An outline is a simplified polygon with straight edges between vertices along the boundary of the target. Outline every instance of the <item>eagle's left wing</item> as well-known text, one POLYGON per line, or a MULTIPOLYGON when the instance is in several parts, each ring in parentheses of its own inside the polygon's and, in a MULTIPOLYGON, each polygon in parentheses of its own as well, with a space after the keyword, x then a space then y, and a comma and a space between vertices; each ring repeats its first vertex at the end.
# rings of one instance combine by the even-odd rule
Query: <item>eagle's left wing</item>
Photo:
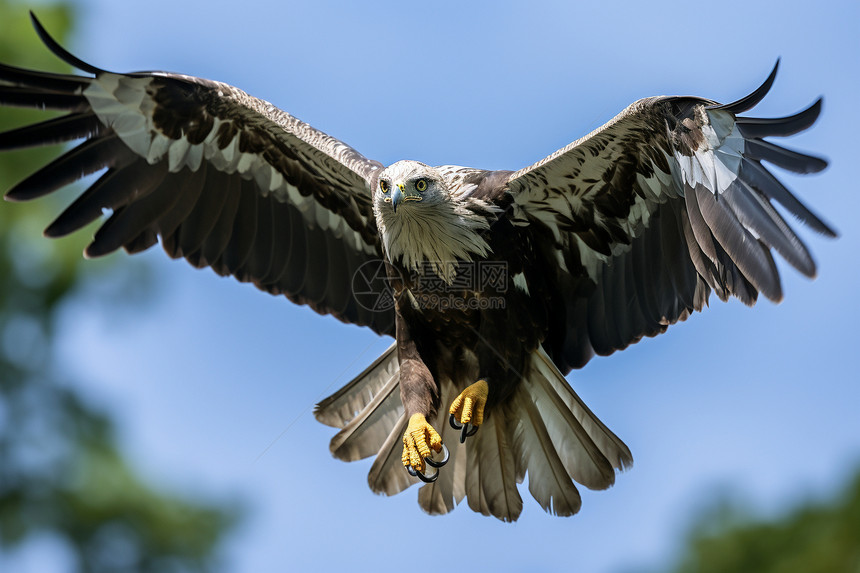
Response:
POLYGON ((43 196, 96 171, 104 173, 46 229, 46 236, 64 236, 111 212, 85 251, 88 256, 101 256, 121 247, 132 253, 149 248, 159 239, 170 257, 183 257, 197 267, 211 266, 218 274, 229 275, 347 322, 369 326, 378 333, 393 334, 393 309, 360 303, 355 298, 353 281, 370 298, 386 289, 384 274, 372 272, 379 267, 382 253, 372 209, 370 182, 381 166, 352 148, 271 105, 227 84, 182 75, 156 72, 122 74, 107 72, 80 61, 57 44, 33 17, 39 36, 57 56, 92 76, 53 74, 0 65, 0 105, 27 107, 68 112, 58 117, 0 134, 0 151, 84 140, 75 147, 10 190, 6 199, 23 201, 43 196), (370 271, 360 273, 366 262, 370 271))
POLYGON ((807 249, 771 203, 775 201, 816 231, 834 237, 835 233, 786 189, 760 161, 800 173, 818 172, 827 165, 824 160, 785 149, 762 138, 795 134, 811 126, 820 113, 820 100, 794 116, 770 120, 737 116, 756 105, 768 91, 776 75, 776 66, 764 84, 751 95, 726 106, 696 97, 661 97, 639 100, 601 128, 539 162, 508 176, 509 217, 531 234, 535 260, 526 269, 527 287, 547 300, 549 329, 544 346, 562 372, 581 366, 595 353, 605 355, 663 330, 704 306, 712 289, 724 301, 732 294, 747 304, 754 304, 759 291, 776 302, 782 298, 780 279, 770 251, 772 247, 802 274, 813 277, 816 267, 807 249))

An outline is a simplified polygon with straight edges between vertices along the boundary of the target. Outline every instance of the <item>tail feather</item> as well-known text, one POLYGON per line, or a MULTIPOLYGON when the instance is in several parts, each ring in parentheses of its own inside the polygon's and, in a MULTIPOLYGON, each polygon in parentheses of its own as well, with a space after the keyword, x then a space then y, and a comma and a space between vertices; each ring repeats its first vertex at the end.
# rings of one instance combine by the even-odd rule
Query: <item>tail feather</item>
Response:
POLYGON ((528 472, 529 491, 545 511, 564 516, 572 515, 578 512, 581 506, 580 495, 560 458, 547 430, 540 411, 521 384, 513 398, 519 416, 513 442, 517 457, 518 472, 528 472))
POLYGON ((466 493, 466 497, 469 508, 476 512, 486 515, 492 515, 489 507, 483 495, 483 490, 481 487, 481 477, 482 469, 478 461, 477 448, 471 443, 470 446, 466 451, 466 472, 464 478, 464 486, 466 493))
POLYGON ((523 503, 518 491, 517 484, 522 482, 522 473, 518 474, 516 464, 507 429, 506 410, 502 408, 490 414, 475 437, 475 442, 469 445, 467 456, 469 473, 465 485, 471 508, 485 515, 491 515, 508 522, 516 521, 522 511, 523 503), (479 501, 475 504, 471 503, 474 498, 479 501))
POLYGON ((538 367, 538 372, 529 374, 530 383, 525 386, 530 397, 537 406, 549 437, 555 448, 568 474, 577 482, 591 489, 605 489, 613 484, 615 479, 615 472, 610 462, 586 431, 572 410, 550 384, 549 379, 554 373, 543 368, 543 362, 538 359, 532 363, 538 367))
POLYGON ((396 351, 396 344, 392 344, 382 355, 360 374, 338 391, 322 401, 316 406, 314 414, 319 422, 342 429, 331 441, 330 448, 334 456, 345 461, 353 461, 377 454, 367 479, 369 486, 376 493, 394 495, 420 481, 405 472, 401 462, 402 435, 405 430, 407 423, 399 392, 399 363, 396 351))
MULTIPOLYGON (((592 489, 604 489, 613 484, 616 470, 632 465, 630 450, 582 402, 543 350, 539 349, 532 354, 524 378, 508 401, 488 411, 480 431, 464 445, 459 444, 459 433, 448 426, 446 406, 472 381, 473 372, 463 372, 462 380, 440 380, 442 409, 434 424, 451 454, 447 465, 440 469, 437 481, 423 486, 417 495, 420 506, 431 515, 448 513, 465 498, 473 511, 514 522, 521 513, 523 503, 517 487, 528 473, 529 491, 546 511, 559 515, 572 515, 580 509, 581 498, 574 481, 592 489)), ((331 449, 335 456, 345 460, 355 460, 377 452, 368 476, 369 487, 376 493, 394 495, 420 481, 404 470, 401 459, 403 434, 408 423, 399 395, 399 364, 394 345, 357 378, 318 405, 315 415, 322 422, 342 429, 332 440, 331 449)))
POLYGON ((392 429, 388 437, 378 452, 368 475, 368 484, 373 492, 388 495, 394 495, 419 482, 418 478, 410 476, 403 467, 401 459, 402 447, 402 436, 406 429, 408 421, 404 412, 392 429))
POLYGON ((335 393, 325 399, 316 406, 314 413, 317 420, 322 423, 334 427, 343 428, 361 412, 392 376, 399 376, 399 364, 395 350, 397 344, 392 344, 387 350, 359 375, 335 393))
POLYGON ((377 453, 390 433, 390 429, 404 412, 399 393, 399 373, 395 372, 366 405, 332 440, 330 444, 330 450, 335 457, 344 461, 353 461, 364 458, 377 453))
POLYGON ((633 457, 628 447, 612 431, 607 428, 576 394, 561 373, 560 373, 542 347, 537 350, 532 356, 533 362, 539 364, 538 368, 544 373, 544 378, 580 423, 590 438, 610 463, 615 470, 624 470, 633 466, 633 457))

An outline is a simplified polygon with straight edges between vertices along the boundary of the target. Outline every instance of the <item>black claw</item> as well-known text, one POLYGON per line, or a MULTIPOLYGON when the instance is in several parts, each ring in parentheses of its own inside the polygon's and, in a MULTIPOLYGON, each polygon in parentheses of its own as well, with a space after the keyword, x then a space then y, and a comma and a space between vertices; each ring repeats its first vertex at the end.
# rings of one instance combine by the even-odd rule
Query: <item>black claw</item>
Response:
POLYGON ((460 443, 464 443, 466 438, 472 436, 476 434, 479 428, 478 426, 474 426, 468 423, 466 423, 463 428, 460 438, 460 443))
POLYGON ((406 469, 409 474, 414 477, 418 477, 422 481, 426 483, 432 483, 436 481, 438 477, 439 473, 438 469, 433 475, 427 476, 421 472, 415 469, 411 465, 407 465, 406 469))
POLYGON ((466 438, 474 435, 477 433, 479 426, 475 426, 469 423, 461 424, 457 422, 454 414, 451 414, 449 418, 449 423, 452 428, 456 430, 462 430, 460 437, 460 443, 464 443, 466 438))
POLYGON ((431 457, 424 458, 425 463, 435 468, 439 468, 443 466, 448 462, 449 458, 449 451, 447 447, 443 444, 442 445, 444 455, 444 459, 438 462, 430 458, 431 457))
POLYGON ((437 468, 436 472, 432 475, 428 476, 417 470, 410 465, 406 465, 405 467, 408 473, 413 477, 417 477, 422 481, 426 483, 432 483, 437 480, 439 473, 438 469, 445 465, 449 461, 450 453, 447 447, 442 443, 442 447, 444 454, 444 458, 440 461, 435 461, 429 457, 423 458, 426 464, 431 467, 437 468))
POLYGON ((439 473, 438 468, 435 473, 430 476, 426 476, 421 472, 417 472, 419 479, 426 483, 432 483, 437 480, 439 473))
POLYGON ((460 436, 460 443, 464 443, 467 437, 470 437, 476 434, 478 430, 478 426, 474 426, 468 423, 463 425, 460 436))

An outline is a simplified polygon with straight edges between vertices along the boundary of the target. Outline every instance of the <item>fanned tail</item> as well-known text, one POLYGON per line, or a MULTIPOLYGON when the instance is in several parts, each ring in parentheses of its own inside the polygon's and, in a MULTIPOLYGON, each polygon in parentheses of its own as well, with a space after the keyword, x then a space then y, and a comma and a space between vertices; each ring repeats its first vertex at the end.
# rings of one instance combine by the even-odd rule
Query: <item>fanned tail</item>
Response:
MULTIPOLYGON (((522 510, 523 502, 517 487, 528 473, 530 492, 545 510, 557 515, 572 515, 579 510, 582 501, 574 481, 591 489, 605 489, 614 483, 616 471, 633 465, 628 447, 590 411, 573 391, 543 349, 539 348, 531 356, 523 379, 509 400, 489 411, 479 432, 464 444, 459 443, 459 433, 447 425, 447 406, 477 376, 474 368, 463 368, 462 380, 440 380, 442 409, 432 422, 450 451, 449 461, 440 471, 436 482, 422 486, 418 495, 419 506, 430 514, 447 514, 466 497, 471 510, 506 521, 516 521, 522 510)), ((393 345, 368 368, 342 389, 318 405, 314 415, 322 422, 342 429, 331 441, 331 452, 340 459, 351 461, 377 454, 368 476, 369 487, 376 493, 394 495, 420 481, 406 472, 401 463, 402 439, 407 423, 399 392, 399 365, 393 345)))

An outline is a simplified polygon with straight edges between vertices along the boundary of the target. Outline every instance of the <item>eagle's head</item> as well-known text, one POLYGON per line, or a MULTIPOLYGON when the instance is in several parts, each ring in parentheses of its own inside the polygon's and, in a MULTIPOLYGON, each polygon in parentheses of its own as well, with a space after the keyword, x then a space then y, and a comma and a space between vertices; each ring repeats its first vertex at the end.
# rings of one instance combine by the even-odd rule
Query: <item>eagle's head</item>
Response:
POLYGON ((396 217, 398 209, 401 209, 401 216, 407 217, 415 215, 410 211, 404 214, 402 210, 414 209, 427 212, 440 203, 448 199, 449 192, 440 172, 436 169, 420 162, 409 160, 403 160, 390 165, 380 173, 374 193, 374 206, 377 216, 381 215, 385 220, 396 217))
POLYGON ((454 189, 449 188, 448 180, 440 169, 416 161, 404 160, 390 165, 379 174, 373 193, 373 207, 386 254, 391 261, 401 263, 406 269, 422 272, 426 268, 430 268, 448 282, 452 280, 458 264, 476 255, 485 256, 490 248, 481 233, 489 227, 488 215, 492 213, 492 207, 482 201, 470 198, 466 189, 461 185, 454 189))

